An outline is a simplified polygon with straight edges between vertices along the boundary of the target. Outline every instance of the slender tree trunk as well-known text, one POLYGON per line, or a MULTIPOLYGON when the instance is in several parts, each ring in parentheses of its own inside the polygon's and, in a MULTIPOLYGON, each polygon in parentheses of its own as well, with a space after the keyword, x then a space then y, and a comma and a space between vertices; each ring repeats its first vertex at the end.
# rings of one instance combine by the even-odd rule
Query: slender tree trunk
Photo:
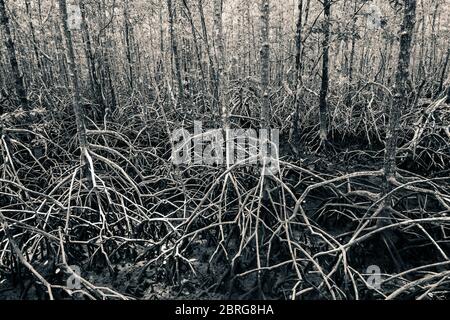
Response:
POLYGON ((85 49, 87 56, 88 65, 91 83, 92 92, 94 96, 95 100, 100 106, 104 116, 105 110, 104 111, 105 105, 103 98, 102 92, 97 73, 92 46, 91 37, 89 31, 89 27, 87 23, 86 14, 86 8, 83 0, 79 0, 79 3, 81 11, 81 19, 82 17, 81 26, 82 30, 84 34, 85 40, 85 49))
MULTIPOLYGON (((42 78, 48 88, 52 85, 53 78, 52 73, 52 69, 51 62, 49 63, 50 59, 42 54, 42 51, 46 51, 48 48, 48 38, 43 38, 45 39, 40 39, 39 48, 39 53, 41 61, 41 70, 42 78)), ((37 7, 38 11, 37 15, 39 23, 38 26, 39 34, 41 35, 45 32, 44 29, 41 0, 37 0, 37 7)))
POLYGON ((38 51, 36 39, 34 26, 32 20, 32 15, 30 6, 30 2, 29 0, 25 0, 26 12, 27 12, 28 20, 31 36, 33 51, 35 56, 36 62, 39 72, 42 72, 42 68, 40 56, 38 51))
MULTIPOLYGON (((411 46, 415 22, 416 0, 404 0, 404 14, 400 34, 400 47, 398 59, 398 64, 395 79, 393 103, 390 110, 388 130, 386 140, 386 146, 384 164, 384 194, 389 195, 392 188, 392 181, 395 180, 396 170, 396 159, 400 120, 403 109, 405 109, 408 100, 407 95, 407 84, 409 77, 409 73, 412 45, 411 46)), ((378 223, 380 227, 386 224, 390 216, 392 197, 387 195, 385 202, 385 207, 378 223)), ((385 232, 384 240, 393 257, 399 269, 402 264, 401 258, 395 250, 389 234, 385 232)))
POLYGON ((55 72, 50 71, 53 76, 53 73, 57 82, 67 84, 65 85, 70 86, 70 81, 66 65, 66 61, 64 51, 62 48, 64 47, 64 41, 61 36, 60 24, 55 20, 53 25, 55 36, 53 43, 53 48, 56 52, 57 66, 55 72))
POLYGON ((298 17, 296 27, 296 36, 295 40, 296 46, 295 65, 296 69, 296 84, 301 84, 301 75, 302 63, 301 59, 302 45, 302 34, 303 26, 302 22, 303 12, 303 0, 298 0, 298 17))
POLYGON ((133 92, 134 86, 134 80, 133 65, 132 42, 132 27, 129 22, 128 9, 128 1, 126 0, 124 4, 124 34, 126 49, 126 54, 128 69, 128 81, 131 89, 133 92))
POLYGON ((214 0, 214 20, 214 39, 216 51, 216 75, 215 77, 216 81, 217 95, 220 108, 219 113, 221 117, 222 125, 223 129, 229 129, 229 111, 227 105, 226 99, 224 97, 224 79, 225 57, 224 47, 222 14, 223 10, 223 0, 214 0))
MULTIPOLYGON (((100 65, 100 75, 101 81, 99 81, 102 93, 106 93, 108 88, 109 90, 110 100, 111 98, 110 104, 105 105, 105 113, 114 112, 119 106, 118 96, 116 93, 115 83, 113 77, 112 70, 111 70, 113 63, 113 57, 111 53, 113 46, 111 38, 106 29, 105 29, 103 33, 105 35, 98 35, 98 39, 99 47, 102 49, 100 58, 102 62, 100 65)), ((104 1, 99 1, 98 6, 101 21, 105 21, 106 17, 105 12, 107 9, 104 1)), ((105 100, 106 103, 106 97, 105 100)))
POLYGON ((181 54, 180 56, 182 64, 183 86, 184 86, 183 91, 185 94, 185 102, 189 102, 190 105, 193 105, 193 94, 192 89, 193 91, 194 86, 192 82, 193 79, 192 74, 192 62, 193 60, 191 46, 191 41, 185 37, 181 37, 181 54))
POLYGON ((447 96, 446 103, 449 104, 450 104, 450 85, 447 89, 447 96))
POLYGON ((184 100, 183 84, 181 70, 181 62, 178 50, 178 44, 174 28, 174 9, 173 5, 172 0, 167 0, 168 11, 169 19, 169 28, 170 40, 175 68, 176 79, 178 87, 178 97, 177 104, 182 107, 182 110, 185 111, 184 100))
POLYGON ((356 40, 356 35, 357 31, 356 27, 357 19, 357 4, 355 3, 354 11, 353 12, 352 27, 352 31, 350 53, 348 72, 348 83, 347 94, 345 100, 347 108, 351 108, 352 104, 351 98, 353 86, 353 73, 354 63, 356 40))
MULTIPOLYGON (((261 47, 260 52, 261 74, 261 81, 262 103, 260 116, 261 120, 261 128, 264 130, 269 130, 270 122, 270 103, 269 99, 270 65, 270 45, 269 41, 270 23, 270 0, 261 0, 260 5, 260 12, 261 16, 260 21, 260 27, 261 47)), ((255 237, 256 246, 257 262, 256 264, 258 269, 261 269, 262 265, 259 252, 261 251, 265 235, 264 228, 260 227, 259 220, 259 211, 258 213, 255 237)), ((266 206, 268 206, 271 181, 266 176, 266 171, 269 164, 264 162, 262 184, 262 202, 266 206)), ((270 157, 272 149, 269 141, 265 141, 265 138, 270 139, 268 135, 265 137, 260 135, 260 142, 262 147, 261 154, 265 162, 270 157)), ((260 299, 264 298, 262 287, 262 272, 257 273, 258 294, 260 299)), ((271 224, 269 214, 263 214, 261 218, 267 224, 271 224)))
POLYGON ((324 0, 323 3, 325 20, 324 21, 324 27, 323 31, 324 37, 322 44, 322 78, 321 85, 319 102, 320 114, 320 137, 322 141, 326 141, 328 137, 328 109, 327 100, 329 85, 329 56, 330 34, 330 26, 331 4, 331 0, 324 0))
POLYGON ((111 48, 111 44, 112 42, 110 38, 107 38, 104 42, 106 45, 108 49, 104 53, 104 65, 107 83, 108 84, 111 98, 111 112, 114 112, 115 110, 118 106, 118 101, 114 84, 113 79, 113 77, 111 69, 111 54, 109 48, 111 48))
POLYGON ((270 120, 270 106, 269 95, 270 59, 269 29, 270 25, 270 13, 269 0, 261 0, 261 48, 260 52, 261 70, 262 103, 261 116, 261 127, 264 129, 268 129, 270 120))
POLYGON ((185 8, 187 16, 188 19, 191 27, 191 30, 193 37, 194 44, 195 54, 200 72, 201 79, 200 84, 201 89, 203 92, 201 96, 202 106, 203 112, 205 106, 204 95, 206 91, 206 78, 203 65, 202 62, 202 56, 197 35, 197 32, 194 23, 192 14, 190 9, 186 1, 187 0, 183 0, 183 4, 185 8))
POLYGON ((159 34, 160 38, 159 47, 160 52, 159 57, 159 61, 157 69, 156 79, 157 84, 159 85, 161 81, 163 81, 165 69, 164 70, 165 53, 164 38, 163 17, 162 11, 163 7, 162 3, 161 2, 159 9, 159 34))
POLYGON ((250 3, 249 1, 246 1, 246 17, 248 41, 248 44, 249 48, 247 49, 248 55, 247 53, 248 61, 248 75, 249 77, 253 75, 252 62, 253 64, 254 60, 252 60, 252 52, 255 52, 256 48, 254 36, 254 33, 253 20, 251 16, 250 3), (252 47, 250 46, 253 45, 252 47))
POLYGON ((411 55, 411 45, 413 34, 413 30, 415 23, 416 0, 404 0, 405 5, 403 22, 401 27, 400 48, 398 59, 398 64, 395 79, 395 87, 393 104, 390 111, 389 124, 386 141, 385 166, 385 173, 387 181, 395 176, 396 166, 396 157, 399 123, 402 112, 406 105, 407 99, 406 95, 407 83, 409 76, 409 70, 411 55))
POLYGON ((295 41, 296 45, 295 66, 296 73, 295 78, 295 96, 294 100, 295 106, 295 111, 293 119, 293 137, 295 149, 298 151, 297 146, 300 136, 300 88, 302 84, 302 34, 303 26, 302 22, 303 12, 303 0, 298 0, 298 17, 296 27, 296 34, 295 41))
POLYGON ((81 155, 83 170, 83 177, 89 177, 89 169, 86 163, 86 155, 88 151, 88 146, 86 130, 83 111, 82 111, 80 102, 81 100, 79 83, 78 72, 75 62, 75 55, 73 45, 71 32, 68 26, 68 18, 66 0, 59 0, 60 15, 66 48, 66 55, 69 74, 72 90, 73 104, 73 108, 76 120, 77 132, 81 151, 81 155))
POLYGON ((11 32, 9 24, 9 19, 7 15, 5 4, 5 0, 0 0, 0 25, 3 27, 5 36, 4 39, 5 46, 7 50, 10 65, 15 85, 16 94, 20 103, 25 110, 28 110, 30 107, 27 95, 22 76, 21 76, 16 56, 15 45, 12 39, 11 32))
POLYGON ((443 67, 442 66, 442 71, 439 82, 438 91, 437 89, 436 95, 440 95, 442 92, 446 74, 447 74, 447 70, 450 58, 450 46, 447 50, 446 56, 443 67))
POLYGON ((438 0, 434 0, 435 5, 432 17, 431 34, 431 53, 429 56, 429 68, 428 68, 432 75, 434 74, 436 66, 436 62, 437 42, 437 28, 436 26, 438 22, 439 7, 440 1, 438 0))
POLYGON ((209 64, 209 71, 211 82, 211 90, 213 95, 212 104, 212 108, 213 112, 217 112, 217 114, 221 113, 217 111, 219 103, 219 90, 216 79, 216 70, 211 52, 211 48, 208 35, 206 23, 204 14, 203 5, 203 0, 198 0, 198 7, 202 29, 202 33, 204 42, 206 46, 206 50, 208 58, 209 64))

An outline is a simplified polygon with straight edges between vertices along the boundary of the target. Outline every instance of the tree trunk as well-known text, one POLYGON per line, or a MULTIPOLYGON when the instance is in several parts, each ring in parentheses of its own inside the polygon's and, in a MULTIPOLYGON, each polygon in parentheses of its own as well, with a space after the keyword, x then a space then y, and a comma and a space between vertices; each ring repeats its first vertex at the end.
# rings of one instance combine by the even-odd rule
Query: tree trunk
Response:
POLYGON ((357 30, 356 26, 357 20, 357 12, 358 14, 357 4, 355 3, 352 22, 352 31, 350 53, 348 72, 348 83, 347 94, 345 100, 346 106, 349 108, 353 107, 352 106, 352 101, 353 77, 354 59, 355 55, 356 37, 357 30))
POLYGON ((82 17, 81 26, 82 30, 84 34, 85 40, 85 49, 87 56, 88 65, 91 83, 92 92, 94 96, 95 100, 100 106, 102 110, 104 117, 105 109, 105 104, 103 98, 101 87, 99 81, 95 64, 94 56, 92 48, 91 39, 87 22, 86 17, 86 9, 83 0, 79 0, 79 3, 81 11, 81 19, 82 17))
POLYGON ((196 28, 195 27, 193 17, 190 9, 186 1, 187 0, 183 0, 183 4, 186 10, 187 17, 189 21, 191 27, 191 31, 193 36, 193 40, 194 44, 195 54, 200 72, 201 79, 200 84, 201 89, 203 92, 201 95, 202 108, 201 112, 204 112, 205 104, 204 94, 206 93, 206 78, 202 61, 201 57, 202 57, 201 51, 199 45, 196 28))
POLYGON ((126 0, 124 4, 124 34, 126 49, 126 54, 128 69, 128 81, 131 89, 133 92, 134 86, 134 82, 133 63, 132 44, 133 46, 132 39, 132 35, 133 33, 132 28, 129 22, 128 9, 128 1, 126 0))
POLYGON ((89 170, 86 164, 86 155, 88 151, 88 146, 87 137, 84 119, 84 115, 81 108, 80 101, 81 100, 79 83, 78 72, 75 62, 75 57, 71 33, 68 26, 68 18, 66 0, 59 0, 60 13, 64 39, 66 46, 66 54, 69 76, 72 89, 73 104, 73 108, 76 120, 77 132, 80 146, 83 171, 82 175, 85 177, 89 177, 88 170, 89 170))
POLYGON ((213 21, 214 25, 214 39, 216 51, 216 87, 218 100, 218 104, 220 107, 220 113, 222 124, 223 129, 229 129, 229 111, 227 107, 227 103, 224 97, 223 82, 223 78, 225 63, 225 58, 223 36, 222 8, 223 4, 223 0, 214 0, 214 17, 213 21))
POLYGON ((295 66, 295 96, 294 100, 295 106, 295 112, 293 118, 293 141, 295 150, 298 152, 297 145, 299 141, 300 137, 300 88, 302 84, 302 32, 303 26, 302 22, 303 12, 303 0, 299 0, 298 5, 298 17, 296 27, 296 34, 295 41, 296 45, 295 66))
MULTIPOLYGON (((411 45, 415 22, 416 0, 404 0, 404 14, 400 34, 400 47, 398 59, 398 64, 395 79, 393 103, 390 110, 388 130, 386 140, 386 144, 384 164, 384 194, 387 195, 392 191, 392 181, 395 180, 396 170, 396 158, 399 129, 399 124, 402 112, 407 104, 407 84, 409 77, 409 71, 412 45, 411 45)), ((377 224, 380 228, 385 225, 390 216, 392 197, 388 195, 385 200, 384 209, 377 224)), ((394 259, 398 268, 403 265, 401 258, 395 250, 391 238, 388 233, 384 233, 384 240, 394 259)))
POLYGON ((204 13, 203 6, 203 0, 198 0, 198 7, 202 29, 202 33, 204 42, 205 42, 206 48, 209 64, 209 72, 211 80, 211 90, 213 94, 212 104, 211 109, 212 107, 213 112, 217 112, 219 114, 218 110, 219 100, 219 94, 218 90, 219 90, 216 79, 216 71, 211 52, 211 47, 209 41, 204 13))
POLYGON ((26 12, 27 12, 28 20, 31 36, 33 51, 35 56, 36 62, 39 72, 42 72, 42 68, 41 61, 37 46, 37 41, 36 39, 34 26, 32 20, 32 15, 30 6, 30 2, 29 0, 25 0, 26 12))
POLYGON ((270 124, 270 107, 269 94, 270 60, 269 28, 270 24, 269 23, 270 13, 269 0, 261 0, 261 48, 260 52, 261 70, 262 103, 261 116, 261 127, 264 129, 268 129, 270 124))
POLYGON ((445 78, 447 74, 447 70, 450 58, 450 46, 447 50, 446 56, 443 67, 442 68, 441 76, 440 77, 438 89, 436 93, 436 97, 442 94, 443 89, 444 85, 445 78))
POLYGON ((163 7, 162 3, 161 2, 159 9, 159 37, 160 35, 159 48, 160 52, 159 53, 159 61, 157 67, 157 74, 155 75, 156 81, 158 85, 163 81, 165 69, 164 70, 165 53, 164 38, 163 17, 162 11, 163 7))
POLYGON ((394 178, 396 169, 396 157, 399 123, 402 111, 406 106, 406 94, 407 82, 409 78, 409 70, 411 54, 411 45, 415 20, 416 0, 404 0, 405 5, 403 22, 401 27, 400 48, 398 59, 398 64, 395 79, 394 95, 393 104, 390 111, 388 131, 386 141, 385 164, 385 175, 387 183, 392 178, 394 178))
POLYGON ((322 44, 323 55, 322 56, 322 78, 321 85, 319 102, 320 114, 320 137, 322 141, 326 141, 328 137, 328 111, 327 98, 329 86, 329 56, 330 34, 330 26, 331 4, 331 0, 324 0, 323 3, 325 20, 324 21, 324 27, 323 31, 324 37, 322 44))
POLYGON ((9 24, 9 19, 7 15, 5 4, 4 0, 0 0, 0 23, 4 30, 5 36, 4 40, 8 55, 11 69, 14 80, 16 94, 20 103, 25 110, 28 110, 30 107, 22 76, 21 76, 16 56, 15 46, 11 36, 11 32, 9 24))
POLYGON ((175 68, 176 79, 178 87, 178 98, 177 102, 178 106, 181 106, 183 113, 185 109, 184 102, 184 97, 182 77, 181 70, 181 63, 178 50, 178 45, 175 33, 174 26, 174 10, 172 0, 167 0, 168 11, 169 19, 169 28, 170 40, 175 68))
POLYGON ((450 104, 450 85, 447 90, 447 96, 446 103, 449 104, 450 104))

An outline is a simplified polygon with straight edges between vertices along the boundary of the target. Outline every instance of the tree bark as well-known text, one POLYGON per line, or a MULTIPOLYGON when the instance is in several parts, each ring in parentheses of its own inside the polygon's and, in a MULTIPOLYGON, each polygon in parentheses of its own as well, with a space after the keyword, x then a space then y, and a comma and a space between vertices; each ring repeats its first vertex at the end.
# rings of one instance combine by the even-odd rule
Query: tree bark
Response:
POLYGON ((214 27, 214 39, 216 51, 216 88, 217 92, 218 104, 220 107, 220 113, 222 124, 222 126, 225 130, 229 128, 229 111, 227 107, 227 104, 223 96, 224 92, 223 87, 223 79, 225 63, 225 57, 223 35, 222 9, 223 5, 223 0, 214 0, 214 17, 213 21, 214 27))
POLYGON ((356 27, 357 19, 357 12, 358 14, 357 4, 355 3, 352 22, 352 31, 350 53, 349 63, 348 70, 348 83, 347 94, 345 100, 346 106, 349 108, 353 107, 352 106, 352 100, 351 98, 353 86, 353 75, 354 63, 356 40, 356 33, 358 32, 356 27))
MULTIPOLYGON (((400 32, 400 47, 398 59, 398 64, 395 78, 393 103, 390 110, 384 162, 384 193, 386 196, 383 210, 377 224, 380 228, 388 222, 390 215, 392 198, 389 194, 393 187, 392 183, 396 175, 396 158, 400 119, 403 111, 407 104, 407 84, 409 77, 409 72, 412 46, 411 45, 415 22, 416 0, 404 0, 404 12, 403 21, 400 32)), ((387 246, 396 264, 399 270, 403 265, 402 259, 396 251, 391 237, 392 229, 387 232, 383 233, 383 239, 387 246)))
POLYGON ((400 47, 398 59, 398 64, 395 78, 394 95, 393 104, 390 111, 388 132, 386 140, 385 163, 385 175, 387 183, 392 178, 394 178, 396 170, 396 156, 398 137, 399 123, 402 112, 406 105, 407 83, 409 76, 409 70, 412 46, 411 45, 415 21, 416 0, 404 0, 404 15, 400 33, 400 47))
POLYGON ((331 0, 323 0, 324 16, 325 18, 323 28, 323 36, 324 36, 322 44, 322 76, 320 94, 319 101, 320 123, 320 137, 322 141, 326 141, 328 137, 328 109, 327 100, 329 85, 329 56, 330 34, 330 26, 331 4, 331 0))
POLYGON ((77 67, 75 63, 75 55, 73 45, 71 32, 68 26, 68 18, 66 0, 59 0, 59 5, 61 21, 66 48, 66 56, 70 81, 72 89, 72 98, 73 108, 76 120, 78 138, 80 146, 83 171, 82 175, 85 177, 89 177, 89 169, 86 162, 86 155, 88 151, 88 146, 86 130, 83 111, 82 112, 80 101, 81 100, 78 73, 77 67))
POLYGON ((29 0, 25 0, 26 11, 27 13, 29 26, 31 34, 32 45, 34 54, 35 56, 36 62, 39 72, 42 72, 42 68, 41 61, 37 46, 37 41, 36 39, 34 26, 32 20, 32 15, 30 6, 30 2, 29 0))
POLYGON ((129 22, 128 7, 128 1, 126 0, 124 3, 124 34, 126 49, 126 54, 128 69, 128 81, 131 89, 133 92, 134 86, 134 81, 133 62, 132 45, 133 45, 132 41, 133 31, 132 27, 129 22))
POLYGON ((4 41, 8 56, 13 78, 14 78, 15 88, 16 94, 20 103, 25 110, 29 110, 30 106, 27 96, 26 90, 24 85, 23 78, 20 72, 16 55, 15 45, 12 39, 11 32, 9 24, 9 19, 7 15, 5 4, 5 0, 0 0, 0 23, 4 29, 5 37, 4 41))
POLYGON ((203 40, 206 46, 206 50, 208 58, 209 64, 209 73, 211 81, 211 89, 213 96, 211 109, 219 114, 218 110, 219 100, 219 89, 217 85, 216 76, 216 70, 211 52, 211 48, 208 35, 206 23, 204 14, 203 5, 203 0, 198 0, 198 7, 202 29, 203 40))
POLYGON ((294 101, 295 105, 295 111, 293 119, 293 141, 295 149, 298 153, 297 145, 299 141, 300 137, 300 88, 302 84, 302 36, 303 24, 302 20, 303 14, 303 0, 298 0, 298 17, 296 27, 296 34, 295 41, 296 45, 295 64, 295 95, 294 101))
POLYGON ((174 28, 174 10, 172 0, 167 0, 168 11, 169 19, 169 28, 170 40, 175 68, 176 79, 178 87, 178 95, 177 104, 182 107, 183 112, 185 110, 184 101, 184 97, 183 84, 181 70, 181 63, 179 54, 178 49, 178 44, 174 28))
POLYGON ((261 116, 261 127, 264 129, 268 129, 270 120, 270 106, 269 95, 270 61, 270 46, 269 41, 270 13, 269 0, 261 0, 261 48, 260 52, 261 70, 262 103, 261 116))
POLYGON ((447 50, 446 56, 442 70, 439 82, 438 91, 437 89, 436 96, 437 96, 441 95, 443 90, 445 78, 447 73, 447 70, 450 59, 450 46, 447 50))
POLYGON ((95 100, 100 106, 102 110, 104 117, 105 109, 105 104, 103 98, 102 92, 97 73, 92 46, 90 33, 89 32, 89 27, 87 23, 86 16, 86 8, 83 0, 79 0, 79 3, 81 11, 81 19, 82 17, 81 26, 82 30, 84 34, 85 40, 85 49, 87 56, 88 65, 91 83, 92 92, 94 96, 95 100))
POLYGON ((198 66, 200 70, 200 74, 201 78, 200 85, 201 89, 203 92, 201 96, 202 108, 201 112, 202 110, 204 113, 205 103, 204 95, 206 92, 206 78, 203 65, 202 62, 202 56, 197 35, 197 33, 194 22, 193 18, 192 13, 186 0, 183 0, 183 4, 185 8, 187 17, 189 21, 191 27, 191 31, 193 36, 194 47, 195 51, 195 55, 197 59, 198 66))

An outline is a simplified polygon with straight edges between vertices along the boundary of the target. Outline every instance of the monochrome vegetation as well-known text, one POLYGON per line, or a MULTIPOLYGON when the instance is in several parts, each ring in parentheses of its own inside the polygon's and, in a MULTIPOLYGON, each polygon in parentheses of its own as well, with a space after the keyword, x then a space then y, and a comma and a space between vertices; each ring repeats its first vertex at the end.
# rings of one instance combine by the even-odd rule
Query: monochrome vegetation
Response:
POLYGON ((424 299, 437 300, 450 298, 450 0, 0 0, 0 299, 424 299), (241 161, 206 137, 206 130, 216 130, 221 144, 237 140, 233 132, 247 133, 247 142, 239 145, 241 161), (271 155, 276 167, 268 174, 266 161, 250 161, 254 153, 252 138, 271 155), (181 145, 193 161, 173 161, 181 145), (258 134, 265 130, 279 133, 278 141, 271 142, 258 134), (178 131, 191 133, 185 143, 173 135, 178 131), (216 157, 211 161, 202 158, 207 148, 216 157), (203 129, 196 136, 195 124, 201 122, 203 129))

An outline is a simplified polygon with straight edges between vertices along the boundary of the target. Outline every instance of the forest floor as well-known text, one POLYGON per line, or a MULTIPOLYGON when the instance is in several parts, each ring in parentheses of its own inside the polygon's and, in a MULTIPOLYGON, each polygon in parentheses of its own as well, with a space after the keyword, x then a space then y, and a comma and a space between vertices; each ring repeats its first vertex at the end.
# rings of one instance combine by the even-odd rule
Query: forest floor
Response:
POLYGON ((11 237, 20 250, 13 253, 4 246, 0 253, 12 263, 0 269, 0 299, 48 299, 49 289, 35 274, 40 274, 52 289, 54 299, 98 299, 292 299, 375 299, 395 297, 437 299, 449 298, 449 285, 450 223, 448 216, 450 183, 448 162, 450 154, 445 132, 446 109, 436 107, 425 122, 422 113, 412 115, 400 138, 398 184, 392 192, 392 218, 379 217, 383 207, 383 172, 384 144, 375 138, 384 134, 379 126, 362 129, 355 135, 343 130, 333 132, 329 145, 319 147, 314 127, 303 134, 302 149, 296 154, 290 146, 286 132, 280 136, 280 172, 269 180, 268 198, 263 195, 259 167, 235 167, 227 179, 222 167, 174 167, 170 162, 170 146, 166 131, 170 125, 163 122, 157 110, 153 116, 127 118, 137 111, 125 110, 106 129, 92 122, 88 129, 96 183, 105 187, 88 190, 85 180, 79 180, 74 124, 66 119, 45 119, 37 132, 7 120, 8 148, 3 177, 2 211, 11 237), (67 279, 79 280, 68 266, 80 267, 81 286, 77 289, 68 288, 67 279), (380 287, 373 287, 370 266, 378 267, 380 287), (411 124, 418 119, 425 123, 421 131, 411 124), (21 258, 31 262, 29 266, 19 263, 21 258), (444 126, 437 126, 435 121, 444 122, 444 126))
MULTIPOLYGON (((217 241, 201 237, 192 243, 192 248, 185 258, 192 262, 191 266, 192 272, 185 266, 178 271, 182 277, 175 280, 172 261, 168 259, 161 261, 161 266, 157 268, 149 268, 142 274, 147 261, 123 261, 111 264, 115 272, 111 273, 102 263, 95 267, 89 259, 82 263, 86 268, 81 270, 81 275, 89 281, 99 287, 108 287, 127 296, 142 299, 255 299, 260 297, 255 289, 256 275, 231 281, 229 264, 223 256, 210 261, 217 249, 217 241)), ((362 152, 358 149, 337 152, 335 148, 332 152, 303 154, 301 165, 323 176, 333 177, 348 173, 369 171, 383 166, 382 152, 362 152)), ((303 207, 309 216, 316 217, 323 227, 329 228, 334 235, 346 234, 352 229, 332 210, 323 210, 328 205, 334 205, 327 200, 328 192, 309 193, 308 203, 303 207)), ((363 271, 368 265, 376 265, 388 273, 395 273, 389 251, 377 239, 357 247, 349 259, 353 260, 353 268, 363 271)), ((403 267, 407 270, 424 265, 437 254, 426 245, 422 247, 411 244, 405 239, 397 239, 398 250, 407 262, 403 267)), ((290 290, 281 286, 287 275, 274 272, 264 278, 265 299, 289 299, 290 290)), ((33 286, 24 294, 23 286, 13 285, 11 281, 3 281, 0 287, 0 299, 36 299, 42 296, 33 286)), ((360 177, 352 183, 363 186, 366 191, 375 192, 382 183, 381 177, 360 177)), ((407 206, 417 207, 417 200, 409 191, 399 192, 399 197, 409 198, 407 206)), ((281 158, 295 164, 294 155, 289 148, 283 148, 281 158)), ((231 238, 228 248, 239 249, 239 237, 231 238)), ((411 159, 405 159, 400 167, 411 168, 415 166, 411 159)), ((295 173, 286 175, 285 181, 291 181, 294 185, 298 177, 295 173)), ((303 185, 291 189, 299 195, 305 190, 303 185)), ((309 281, 317 281, 317 276, 311 273, 309 281)), ((317 242, 312 247, 325 245, 317 238, 317 242)), ((436 266, 438 271, 445 272, 448 268, 436 266)), ((366 297, 373 297, 371 290, 367 288, 366 297)), ((445 242, 442 247, 448 252, 449 246, 445 242)), ((320 294, 308 298, 323 298, 320 294)), ((138 257, 144 251, 135 253, 138 257)))

